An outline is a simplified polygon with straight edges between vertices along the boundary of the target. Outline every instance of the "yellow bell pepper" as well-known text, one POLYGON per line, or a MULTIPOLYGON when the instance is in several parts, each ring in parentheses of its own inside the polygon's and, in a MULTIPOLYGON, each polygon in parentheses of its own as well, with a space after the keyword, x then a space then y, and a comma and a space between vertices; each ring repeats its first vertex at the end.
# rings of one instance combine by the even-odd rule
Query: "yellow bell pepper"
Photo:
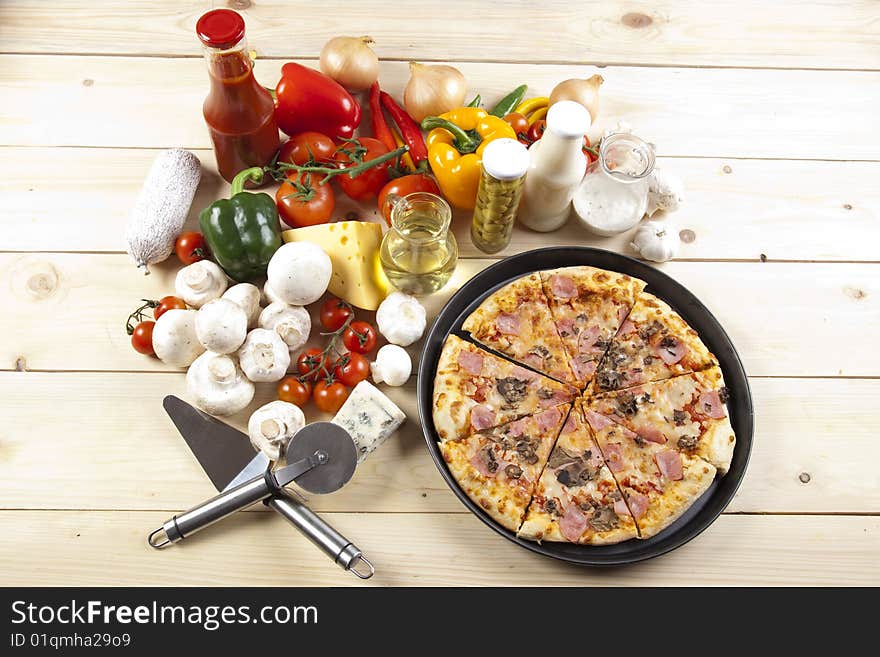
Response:
POLYGON ((475 107, 462 107, 444 113, 437 117, 426 117, 421 124, 422 129, 429 131, 426 140, 429 163, 444 196, 455 208, 474 209, 481 170, 481 155, 487 143, 499 138, 517 139, 513 128, 501 118, 488 114, 485 110, 475 107))

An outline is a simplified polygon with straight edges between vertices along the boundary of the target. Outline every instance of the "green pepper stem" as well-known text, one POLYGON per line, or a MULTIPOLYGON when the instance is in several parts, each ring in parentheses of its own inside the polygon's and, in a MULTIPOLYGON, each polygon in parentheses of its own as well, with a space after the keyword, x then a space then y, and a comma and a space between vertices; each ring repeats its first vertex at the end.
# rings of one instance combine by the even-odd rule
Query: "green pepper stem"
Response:
POLYGON ((448 120, 437 117, 426 117, 421 123, 421 128, 426 131, 429 131, 436 128, 443 128, 452 134, 454 138, 453 146, 461 153, 465 154, 475 152, 480 144, 481 139, 476 139, 460 127, 448 120))
POLYGON ((263 167, 251 167, 240 172, 235 176, 231 184, 231 188, 230 197, 234 196, 243 191, 245 185, 248 181, 252 181, 259 185, 262 181, 263 177, 263 167))

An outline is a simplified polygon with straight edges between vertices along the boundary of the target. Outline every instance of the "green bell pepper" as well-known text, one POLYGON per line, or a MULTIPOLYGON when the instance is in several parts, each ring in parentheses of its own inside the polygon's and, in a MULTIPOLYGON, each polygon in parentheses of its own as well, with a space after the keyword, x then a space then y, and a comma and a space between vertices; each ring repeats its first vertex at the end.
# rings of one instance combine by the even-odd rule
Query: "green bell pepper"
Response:
POLYGON ((263 177, 263 169, 258 166, 240 171, 232 181, 230 198, 216 201, 203 210, 198 218, 201 230, 217 264, 233 279, 239 282, 248 281, 265 275, 270 258, 282 244, 279 216, 274 198, 267 193, 249 193, 242 190, 249 179, 259 184, 263 177))

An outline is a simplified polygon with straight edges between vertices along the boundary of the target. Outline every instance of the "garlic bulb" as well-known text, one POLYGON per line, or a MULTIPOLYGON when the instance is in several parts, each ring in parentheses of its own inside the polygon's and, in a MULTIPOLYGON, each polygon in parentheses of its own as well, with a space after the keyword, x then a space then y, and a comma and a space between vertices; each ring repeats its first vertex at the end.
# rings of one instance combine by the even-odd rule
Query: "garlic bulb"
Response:
POLYGON ((668 212, 677 211, 684 199, 684 187, 682 181, 675 175, 655 167, 648 179, 648 190, 646 215, 650 217, 658 210, 668 212))
POLYGON ((677 253, 680 241, 677 231, 667 222, 647 221, 638 228, 631 244, 632 248, 643 258, 655 262, 665 262, 674 257, 677 253))

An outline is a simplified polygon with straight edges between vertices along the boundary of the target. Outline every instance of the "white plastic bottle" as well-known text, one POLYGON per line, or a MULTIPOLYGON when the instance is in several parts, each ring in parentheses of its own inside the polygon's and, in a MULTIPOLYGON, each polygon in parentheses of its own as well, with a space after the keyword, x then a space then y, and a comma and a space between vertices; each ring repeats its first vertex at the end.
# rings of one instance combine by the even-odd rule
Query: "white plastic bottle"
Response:
POLYGON ((587 161, 582 151, 583 138, 591 124, 590 114, 585 107, 573 101, 560 101, 551 106, 546 117, 546 129, 541 139, 535 142, 529 149, 531 163, 525 182, 523 196, 517 216, 519 221, 528 228, 542 232, 552 231, 561 227, 570 215, 572 198, 585 173, 587 161))

